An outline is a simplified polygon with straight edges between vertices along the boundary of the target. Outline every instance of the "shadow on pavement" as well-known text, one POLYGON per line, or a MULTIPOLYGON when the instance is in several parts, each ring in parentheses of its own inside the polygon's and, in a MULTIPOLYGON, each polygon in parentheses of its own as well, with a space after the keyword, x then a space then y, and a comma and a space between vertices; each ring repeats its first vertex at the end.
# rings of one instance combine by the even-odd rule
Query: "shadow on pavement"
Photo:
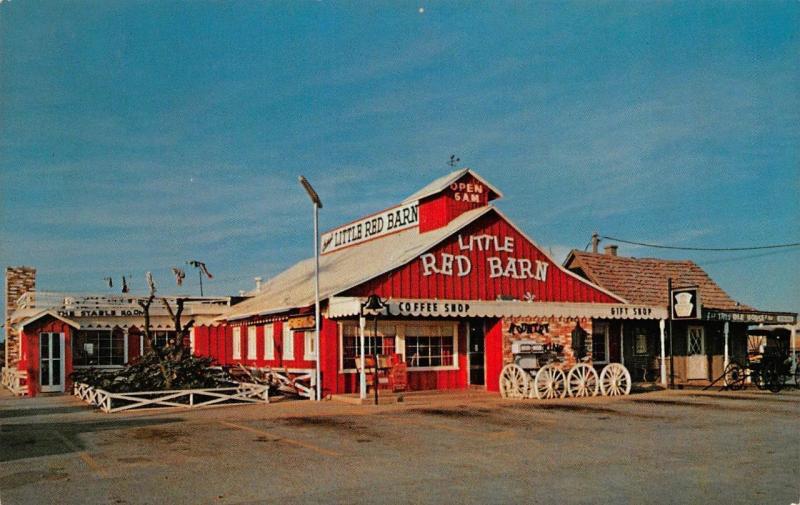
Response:
POLYGON ((42 416, 60 414, 67 414, 87 411, 86 406, 81 405, 79 406, 55 407, 27 408, 9 409, 8 408, 0 410, 0 419, 7 418, 25 417, 32 416, 42 416))
POLYGON ((4 462, 27 458, 72 453, 86 449, 80 438, 80 434, 109 430, 132 428, 180 422, 182 418, 172 418, 117 420, 110 420, 86 422, 63 422, 24 424, 8 424, 0 425, 0 462, 4 462))

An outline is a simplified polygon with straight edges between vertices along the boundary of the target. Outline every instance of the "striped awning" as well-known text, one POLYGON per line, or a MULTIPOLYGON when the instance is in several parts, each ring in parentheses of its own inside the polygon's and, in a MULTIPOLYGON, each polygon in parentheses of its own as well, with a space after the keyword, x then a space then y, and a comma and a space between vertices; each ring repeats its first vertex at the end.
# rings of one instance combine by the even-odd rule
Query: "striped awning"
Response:
MULTIPOLYGON (((418 299, 388 299, 386 316, 434 317, 549 317, 652 320, 657 319, 666 319, 668 310, 664 307, 624 304, 589 303, 537 302, 511 301, 452 300, 418 299)), ((333 319, 361 315, 361 306, 367 299, 355 297, 332 297, 328 310, 328 317, 333 319)))

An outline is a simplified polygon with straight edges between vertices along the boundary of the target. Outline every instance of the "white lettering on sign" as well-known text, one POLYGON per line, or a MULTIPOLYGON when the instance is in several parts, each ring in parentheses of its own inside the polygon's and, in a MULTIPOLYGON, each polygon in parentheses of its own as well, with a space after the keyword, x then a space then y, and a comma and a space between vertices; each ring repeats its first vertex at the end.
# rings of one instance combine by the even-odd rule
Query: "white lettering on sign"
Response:
POLYGON ((501 245, 500 239, 494 235, 482 235, 470 236, 465 240, 459 233, 458 240, 460 250, 465 250, 470 251, 474 250, 483 251, 496 250, 494 251, 513 253, 514 247, 514 237, 504 237, 501 245))
MULTIPOLYGON (((486 258, 490 278, 507 277, 517 279, 530 279, 545 281, 547 276, 548 263, 535 259, 535 264, 530 259, 510 257, 504 260, 496 255, 486 258)), ((472 266, 470 258, 464 255, 454 255, 447 253, 440 253, 438 257, 430 252, 419 256, 422 263, 423 275, 428 276, 434 274, 466 276, 471 272, 472 266)), ((459 251, 491 251, 513 253, 515 245, 514 237, 499 237, 495 235, 484 234, 465 237, 459 234, 458 239, 459 251)))
POLYGON ((490 278, 504 277, 508 277, 516 279, 527 279, 529 278, 541 281, 545 281, 547 275, 548 263, 537 260, 535 261, 536 271, 532 273, 532 264, 530 259, 509 257, 504 261, 498 257, 488 257, 487 261, 489 268, 490 278))
POLYGON ((480 203, 484 189, 482 184, 474 183, 457 182, 451 184, 450 188, 454 193, 454 199, 457 201, 462 201, 472 203, 480 203))
POLYGON ((423 271, 423 275, 427 276, 436 273, 453 276, 454 271, 460 277, 468 275, 471 271, 472 266, 471 261, 467 256, 461 255, 454 255, 443 253, 440 255, 441 259, 439 266, 437 268, 437 259, 435 254, 427 253, 420 256, 422 263, 423 271))
POLYGON ((419 220, 418 207, 418 202, 413 202, 408 204, 388 209, 325 233, 321 237, 321 253, 325 254, 352 245, 417 226, 419 220))

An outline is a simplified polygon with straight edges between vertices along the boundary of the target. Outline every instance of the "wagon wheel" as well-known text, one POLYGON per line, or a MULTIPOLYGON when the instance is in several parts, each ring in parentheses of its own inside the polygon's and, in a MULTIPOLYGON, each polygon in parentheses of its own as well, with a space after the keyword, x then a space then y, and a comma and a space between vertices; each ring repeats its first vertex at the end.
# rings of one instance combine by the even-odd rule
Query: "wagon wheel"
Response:
POLYGON ((563 398, 566 394, 566 382, 564 372, 553 365, 546 365, 538 371, 534 380, 534 387, 536 398, 541 399, 563 398))
POLYGON ((779 364, 775 362, 766 367, 762 372, 764 375, 764 381, 767 387, 771 392, 776 393, 780 391, 783 387, 784 377, 779 368, 779 364))
POLYGON ((606 396, 611 396, 626 395, 630 393, 631 385, 631 379, 630 374, 624 366, 618 363, 613 363, 604 367, 600 375, 600 386, 602 394, 606 396))
POLYGON ((751 381, 757 388, 761 390, 765 390, 766 388, 765 376, 763 368, 752 368, 750 373, 751 381))
POLYGON ((577 364, 569 372, 567 376, 567 382, 569 395, 573 397, 578 397, 593 396, 597 395, 599 389, 597 372, 592 367, 587 364, 577 364))
POLYGON ((730 362, 724 372, 724 384, 728 389, 736 391, 741 390, 745 384, 745 371, 737 362, 730 362))
POLYGON ((499 381, 500 393, 503 398, 510 398, 517 399, 524 398, 528 392, 529 382, 528 374, 522 368, 515 364, 509 364, 504 367, 501 372, 499 381))
POLYGON ((796 362, 795 365, 795 369, 794 376, 795 386, 800 389, 800 362, 796 362))

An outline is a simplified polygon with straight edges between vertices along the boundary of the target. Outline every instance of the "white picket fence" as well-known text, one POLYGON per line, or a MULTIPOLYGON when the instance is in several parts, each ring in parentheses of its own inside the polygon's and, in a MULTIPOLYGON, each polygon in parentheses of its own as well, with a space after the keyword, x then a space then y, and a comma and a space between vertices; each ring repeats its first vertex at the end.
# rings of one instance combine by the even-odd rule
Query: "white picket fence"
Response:
POLYGON ((241 403, 269 403, 269 387, 265 385, 248 383, 241 383, 237 386, 219 388, 117 393, 112 393, 104 390, 91 387, 83 383, 74 383, 73 394, 82 400, 92 405, 99 407, 103 412, 110 413, 134 409, 171 407, 190 408, 227 405, 233 405, 241 403))
POLYGON ((0 383, 14 394, 19 396, 23 396, 27 394, 27 371, 21 371, 15 368, 2 367, 0 383))

